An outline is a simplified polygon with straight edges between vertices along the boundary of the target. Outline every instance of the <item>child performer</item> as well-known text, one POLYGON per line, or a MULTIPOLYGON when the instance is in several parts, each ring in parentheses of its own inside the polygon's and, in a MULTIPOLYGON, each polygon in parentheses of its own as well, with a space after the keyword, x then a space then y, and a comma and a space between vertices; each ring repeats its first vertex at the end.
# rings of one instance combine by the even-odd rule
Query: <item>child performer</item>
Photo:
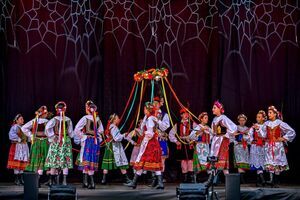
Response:
POLYGON ((265 183, 270 184, 272 187, 277 186, 277 179, 281 172, 288 170, 289 168, 284 146, 284 143, 292 142, 296 136, 295 131, 287 123, 283 122, 280 118, 280 114, 274 106, 270 106, 268 109, 268 116, 269 120, 265 122, 264 126, 260 129, 260 133, 262 137, 266 138, 265 151, 265 167, 266 171, 270 173, 270 180, 265 183))
POLYGON ((123 176, 123 178, 124 184, 128 184, 132 182, 131 181, 128 177, 127 173, 128 165, 128 161, 125 154, 124 149, 121 142, 124 138, 125 134, 121 134, 118 125, 120 121, 119 117, 115 113, 111 115, 110 116, 105 133, 106 138, 105 140, 106 146, 104 155, 102 163, 103 175, 102 184, 106 184, 106 177, 108 173, 109 170, 120 169, 123 176))
MULTIPOLYGON (((67 107, 66 102, 58 102, 55 106, 56 111, 57 115, 48 122, 46 126, 46 133, 50 141, 50 145, 48 153, 46 160, 45 166, 50 168, 51 179, 49 185, 51 186, 56 175, 59 170, 62 170, 63 174, 63 185, 67 185, 67 181, 66 179, 68 174, 68 170, 73 168, 73 162, 72 149, 71 138, 73 138, 73 127, 72 122, 65 114, 67 107)), ((59 172, 58 175, 59 177, 59 172)))
POLYGON ((90 189, 95 189, 94 174, 95 171, 98 171, 98 167, 100 152, 100 143, 102 140, 101 135, 104 131, 102 123, 96 111, 98 107, 91 101, 87 101, 85 106, 86 114, 88 114, 81 118, 75 127, 74 132, 75 133, 74 140, 77 144, 81 143, 81 149, 77 159, 76 164, 79 170, 82 170, 83 174, 83 187, 90 189), (88 175, 91 181, 88 183, 88 175))
POLYGON ((9 134, 9 138, 11 142, 7 167, 8 169, 12 169, 14 170, 15 182, 13 182, 17 185, 22 185, 24 184, 23 179, 23 172, 28 164, 29 162, 29 150, 27 142, 27 138, 25 134, 22 132, 21 127, 24 123, 24 120, 22 115, 21 114, 17 114, 14 119, 13 122, 12 126, 10 129, 9 134))
POLYGON ((261 110, 256 114, 256 119, 257 123, 253 125, 249 131, 251 145, 250 152, 250 158, 249 162, 251 170, 255 170, 257 174, 257 177, 256 186, 263 186, 265 185, 265 181, 263 173, 264 167, 265 154, 264 147, 265 143, 264 138, 260 137, 257 130, 261 129, 266 119, 266 115, 265 111, 261 110))

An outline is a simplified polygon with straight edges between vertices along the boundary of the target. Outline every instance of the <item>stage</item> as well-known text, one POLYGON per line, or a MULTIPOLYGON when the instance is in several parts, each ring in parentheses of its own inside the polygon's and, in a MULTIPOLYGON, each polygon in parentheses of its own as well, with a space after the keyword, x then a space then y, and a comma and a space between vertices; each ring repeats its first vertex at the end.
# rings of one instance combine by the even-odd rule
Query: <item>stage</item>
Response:
MULTIPOLYGON (((90 190, 81 188, 81 184, 77 183, 73 184, 77 189, 78 199, 84 199, 82 200, 92 199, 111 200, 109 199, 144 200, 153 199, 176 200, 176 188, 179 184, 165 184, 165 190, 159 190, 151 189, 145 185, 138 185, 137 189, 134 190, 125 186, 121 184, 104 185, 97 184, 95 190, 90 190)), ((300 186, 283 185, 279 188, 268 188, 270 187, 260 188, 254 187, 253 184, 249 185, 246 184, 241 186, 241 199, 250 200, 258 199, 262 199, 266 200, 270 199, 274 200, 279 199, 281 200, 286 199, 292 200, 300 199, 300 186)), ((8 199, 12 200, 23 199, 23 187, 19 186, 16 186, 11 183, 1 183, 0 188, 0 200, 8 199)), ((47 186, 43 186, 39 190, 39 199, 47 199, 49 190, 47 186)), ((226 186, 223 185, 215 187, 220 199, 225 199, 225 187, 226 186)))

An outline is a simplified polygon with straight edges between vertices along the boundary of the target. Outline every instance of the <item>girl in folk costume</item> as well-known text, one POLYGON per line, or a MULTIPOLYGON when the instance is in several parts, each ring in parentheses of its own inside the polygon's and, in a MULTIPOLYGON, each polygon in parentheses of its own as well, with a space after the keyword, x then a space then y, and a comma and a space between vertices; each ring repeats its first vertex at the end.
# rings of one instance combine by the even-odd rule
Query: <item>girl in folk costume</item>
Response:
MULTIPOLYGON (((168 157, 169 156, 168 139, 168 135, 166 132, 166 131, 170 126, 170 122, 168 114, 162 111, 161 108, 162 107, 164 103, 164 99, 159 97, 155 97, 154 99, 153 97, 153 104, 155 108, 156 113, 155 115, 157 118, 158 119, 157 124, 157 130, 159 134, 159 141, 162 152, 162 165, 163 169, 162 170, 162 174, 165 170, 165 161, 168 157)), ((152 182, 150 186, 152 187, 156 187, 157 183, 157 181, 154 171, 152 174, 152 182)))
POLYGON ((24 134, 21 129, 21 124, 22 126, 24 122, 23 115, 19 114, 14 118, 12 127, 10 129, 9 134, 9 138, 11 142, 11 144, 9 154, 7 167, 8 169, 12 169, 14 170, 15 180, 14 184, 19 185, 24 184, 22 176, 23 174, 24 169, 25 169, 29 162, 29 150, 27 142, 27 138, 24 134))
MULTIPOLYGON (((224 106, 219 101, 215 101, 213 106, 212 111, 215 116, 212 122, 212 123, 211 127, 213 131, 212 144, 211 142, 210 156, 213 156, 218 157, 218 161, 216 162, 215 166, 217 170, 223 170, 224 175, 229 173, 229 147, 230 141, 233 137, 234 139, 234 134, 237 130, 237 126, 225 115, 224 114, 224 106)), ((208 188, 213 182, 213 176, 211 172, 207 182, 205 182, 205 184, 208 188)))
POLYGON ((212 134, 212 129, 207 125, 208 121, 208 116, 207 112, 203 112, 199 115, 199 119, 201 123, 196 125, 190 135, 189 138, 196 143, 193 158, 194 179, 195 184, 197 181, 197 173, 201 172, 202 171, 206 171, 208 168, 207 158, 209 155, 209 146, 212 134))
POLYGON ((44 170, 47 170, 47 167, 45 165, 45 161, 48 153, 49 145, 46 134, 45 133, 45 128, 48 121, 48 119, 46 119, 48 115, 47 107, 46 106, 42 106, 35 112, 36 116, 35 118, 28 122, 23 126, 22 127, 22 131, 27 137, 31 138, 31 144, 30 159, 30 163, 26 168, 27 171, 31 171, 38 172, 39 176, 42 175, 44 170))
POLYGON ((181 120, 179 124, 180 133, 179 135, 180 139, 184 142, 184 144, 179 141, 176 137, 177 129, 177 124, 175 124, 173 128, 170 130, 169 134, 169 138, 171 142, 176 143, 177 147, 177 151, 176 154, 178 159, 181 160, 181 165, 182 173, 184 176, 184 182, 188 182, 188 173, 193 181, 193 172, 194 174, 193 167, 193 159, 194 147, 193 143, 190 143, 190 138, 189 138, 191 127, 190 118, 188 113, 186 109, 183 108, 180 110, 181 120))
POLYGON ((241 181, 241 183, 245 183, 244 179, 244 175, 245 171, 249 169, 249 156, 248 143, 250 143, 249 128, 245 126, 247 119, 247 118, 244 114, 240 114, 237 118, 239 124, 237 127, 237 132, 235 135, 234 147, 235 165, 237 169, 238 167, 238 172, 240 173, 241 181))
POLYGON ((158 179, 158 184, 155 189, 164 189, 163 179, 161 174, 162 166, 162 162, 161 157, 162 151, 158 139, 158 133, 156 129, 158 119, 155 116, 155 110, 154 105, 147 101, 144 108, 144 112, 146 116, 145 120, 142 124, 143 128, 144 136, 141 144, 139 153, 137 157, 134 166, 135 171, 136 169, 135 175, 133 181, 129 184, 126 185, 135 189, 137 185, 138 178, 143 172, 143 170, 150 171, 154 171, 158 179))
POLYGON ((77 144, 81 143, 81 149, 76 162, 79 170, 82 170, 83 174, 83 187, 86 187, 90 189, 95 189, 94 177, 94 171, 98 171, 98 167, 100 152, 100 144, 102 140, 101 135, 104 131, 102 123, 99 117, 96 112, 97 106, 91 101, 87 101, 85 107, 87 115, 81 118, 75 127, 74 132, 75 133, 74 140, 77 144), (90 182, 88 184, 88 174, 90 178, 90 182))
MULTIPOLYGON (((68 174, 68 170, 73 168, 73 162, 72 149, 71 138, 73 138, 73 125, 71 120, 65 114, 67 106, 66 106, 65 102, 59 102, 55 105, 56 113, 57 111, 57 116, 53 118, 47 123, 46 128, 46 132, 50 145, 48 153, 46 160, 45 166, 50 168, 51 179, 49 185, 51 186, 56 175, 58 170, 62 170, 63 174, 63 185, 67 185, 66 178, 68 174)), ((59 177, 59 172, 58 175, 59 177)))
POLYGON ((128 169, 128 161, 127 159, 121 142, 124 138, 125 134, 121 134, 118 125, 120 121, 118 115, 114 114, 112 114, 109 119, 105 133, 106 138, 105 139, 106 146, 104 155, 102 163, 103 175, 102 184, 106 184, 106 177, 108 173, 109 170, 120 169, 123 176, 124 183, 127 184, 131 183, 131 181, 128 177, 126 169, 128 169))
POLYGON ((295 131, 286 123, 280 119, 280 114, 274 106, 270 106, 268 109, 268 116, 269 120, 265 122, 263 126, 259 130, 260 135, 266 139, 265 150, 265 168, 270 174, 270 181, 266 182, 272 186, 276 183, 274 174, 279 176, 281 172, 289 169, 288 163, 285 152, 284 143, 293 141, 296 135, 295 131))
POLYGON ((266 117, 266 113, 262 110, 261 110, 256 114, 256 119, 257 123, 252 126, 249 131, 251 145, 250 152, 250 157, 249 162, 251 171, 252 170, 256 170, 257 174, 257 179, 256 186, 264 186, 265 184, 265 180, 263 175, 264 165, 265 156, 264 143, 265 143, 264 138, 260 137, 258 131, 263 125, 265 121, 266 117))

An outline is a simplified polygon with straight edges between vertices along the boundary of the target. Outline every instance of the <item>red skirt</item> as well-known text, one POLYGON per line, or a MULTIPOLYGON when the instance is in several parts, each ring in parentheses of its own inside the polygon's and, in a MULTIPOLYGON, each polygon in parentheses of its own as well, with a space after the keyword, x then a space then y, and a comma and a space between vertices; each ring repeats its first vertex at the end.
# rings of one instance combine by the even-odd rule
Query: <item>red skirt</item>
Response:
POLYGON ((162 152, 158 139, 159 138, 155 135, 148 143, 144 153, 143 154, 139 162, 136 162, 134 165, 134 169, 136 170, 140 170, 142 169, 148 171, 161 171, 162 169, 162 162, 161 155, 162 157, 162 152))
POLYGON ((17 160, 14 159, 16 147, 16 143, 12 143, 10 148, 7 167, 9 169, 25 170, 25 169, 28 164, 28 162, 17 160))
POLYGON ((221 144, 218 155, 218 161, 215 165, 215 166, 218 170, 229 169, 229 144, 230 142, 228 138, 224 137, 221 144))

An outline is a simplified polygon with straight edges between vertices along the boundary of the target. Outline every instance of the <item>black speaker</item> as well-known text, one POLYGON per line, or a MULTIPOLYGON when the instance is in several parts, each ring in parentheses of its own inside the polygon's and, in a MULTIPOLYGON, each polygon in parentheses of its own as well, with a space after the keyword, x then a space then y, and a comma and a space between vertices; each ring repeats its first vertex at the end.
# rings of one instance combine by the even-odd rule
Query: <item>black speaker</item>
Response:
POLYGON ((226 195, 225 199, 228 200, 236 199, 240 199, 240 174, 226 174, 225 177, 226 177, 225 184, 225 195, 226 195))
POLYGON ((208 188, 203 185, 205 184, 197 183, 199 184, 187 183, 182 183, 176 189, 176 191, 177 199, 182 200, 206 200, 206 198, 208 194, 208 188))
POLYGON ((24 172, 24 200, 38 200, 38 195, 39 191, 38 186, 38 174, 34 172, 24 172))
POLYGON ((76 200, 77 198, 76 187, 68 185, 64 186, 65 185, 54 185, 50 187, 48 195, 48 199, 51 200, 76 200))

